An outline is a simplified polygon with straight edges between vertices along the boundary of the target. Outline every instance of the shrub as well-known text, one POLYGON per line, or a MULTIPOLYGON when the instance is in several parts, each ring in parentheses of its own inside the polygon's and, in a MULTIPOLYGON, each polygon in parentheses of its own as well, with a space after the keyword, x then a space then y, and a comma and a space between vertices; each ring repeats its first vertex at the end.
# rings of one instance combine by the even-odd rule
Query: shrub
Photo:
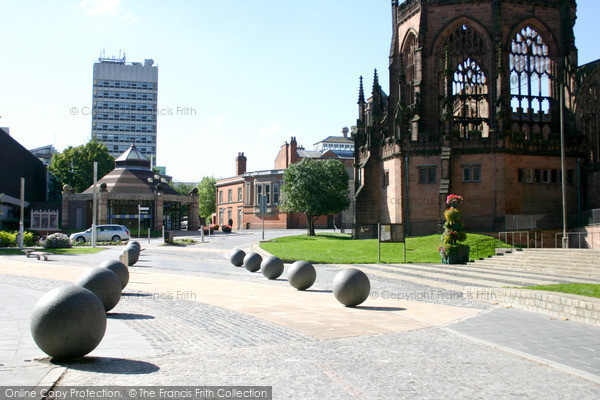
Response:
POLYGON ((438 250, 441 256, 444 257, 458 254, 465 245, 460 243, 466 240, 467 236, 463 225, 460 221, 461 213, 457 208, 463 201, 463 197, 452 194, 447 197, 447 204, 451 207, 447 209, 444 214, 446 221, 444 225, 445 230, 441 238, 442 243, 438 246, 438 250))
POLYGON ((3 231, 0 231, 0 247, 11 247, 15 246, 16 240, 16 233, 3 231))
MULTIPOLYGON (((206 236, 209 232, 209 227, 205 226, 204 227, 204 233, 206 236)), ((215 231, 214 230, 211 226, 210 228, 210 232, 211 234, 215 231)))
POLYGON ((217 224, 211 224, 210 226, 211 230, 217 230, 219 229, 219 225, 217 224))
POLYGON ((71 248, 71 244, 69 238, 66 234, 59 233, 55 233, 48 236, 43 242, 44 248, 71 248))
MULTIPOLYGON (((18 246, 17 235, 18 237, 18 232, 14 232, 0 231, 0 247, 14 247, 18 246)), ((36 240, 37 235, 32 232, 24 231, 24 240, 23 242, 25 246, 34 246, 37 242, 37 238, 36 240)))
POLYGON ((232 231, 232 227, 228 225, 223 225, 222 227, 222 231, 225 233, 230 233, 232 231))

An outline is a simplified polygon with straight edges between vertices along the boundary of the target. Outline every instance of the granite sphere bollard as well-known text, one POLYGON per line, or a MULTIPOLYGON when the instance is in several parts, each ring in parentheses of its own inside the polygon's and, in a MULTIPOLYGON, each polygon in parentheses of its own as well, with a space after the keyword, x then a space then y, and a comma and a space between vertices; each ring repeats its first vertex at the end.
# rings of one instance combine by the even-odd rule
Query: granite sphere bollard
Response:
POLYGON ((246 254, 243 250, 239 249, 235 249, 230 252, 230 253, 229 257, 230 261, 234 266, 239 267, 243 265, 246 254))
POLYGON ((122 289, 120 280, 114 272, 105 268, 93 267, 82 273, 76 282, 76 284, 94 293, 100 300, 104 306, 105 311, 109 311, 117 305, 120 299, 122 289))
POLYGON ((291 285, 295 288, 299 290, 303 290, 307 289, 313 285, 316 279, 316 271, 314 267, 311 263, 304 261, 295 261, 291 266, 288 271, 288 280, 291 285))
POLYGON ((248 252, 244 258, 243 264, 246 269, 251 272, 255 272, 259 270, 261 265, 262 259, 262 258, 258 253, 252 252, 248 252))
POLYGON ((361 270, 354 268, 348 268, 337 273, 333 281, 333 291, 334 295, 339 302, 348 307, 353 307, 362 303, 367 299, 370 293, 370 281, 367 275, 361 270))
POLYGON ((129 279, 129 270, 125 264, 118 260, 107 260, 99 265, 99 267, 108 269, 115 273, 118 277, 121 282, 122 289, 124 289, 128 283, 129 279))
POLYGON ((126 253, 127 257, 127 266, 133 266, 139 259, 139 251, 134 247, 130 247, 126 246, 124 250, 123 248, 123 253, 126 253))
POLYGON ((76 285, 70 285, 56 288, 46 293, 37 301, 30 318, 30 331, 35 342, 40 349, 50 356, 59 359, 71 359, 83 357, 95 349, 101 341, 106 331, 107 319, 104 307, 99 298, 88 290, 76 285))
POLYGON ((273 256, 269 256, 262 261, 260 268, 262 272, 265 277, 271 280, 277 279, 283 273, 284 269, 284 265, 281 259, 277 257, 273 256))
POLYGON ((130 240, 127 245, 135 246, 136 247, 141 251, 141 246, 139 242, 134 240, 130 240))

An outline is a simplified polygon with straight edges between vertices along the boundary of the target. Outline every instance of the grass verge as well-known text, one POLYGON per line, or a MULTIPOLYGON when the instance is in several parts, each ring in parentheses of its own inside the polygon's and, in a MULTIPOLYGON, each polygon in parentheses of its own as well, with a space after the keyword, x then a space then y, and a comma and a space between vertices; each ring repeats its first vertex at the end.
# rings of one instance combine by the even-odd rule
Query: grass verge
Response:
MULTIPOLYGON (((314 263, 342 263, 347 264, 378 263, 378 244, 377 239, 367 240, 352 240, 351 236, 346 234, 324 233, 313 237, 305 235, 282 237, 261 244, 261 248, 286 261, 304 260, 314 263)), ((406 263, 440 263, 441 259, 436 247, 440 242, 440 235, 406 238, 406 263)), ((471 246, 471 259, 488 257, 495 254, 494 244, 496 239, 492 237, 478 234, 468 234, 466 244, 471 246)), ((403 263, 403 243, 381 243, 381 263, 403 263)))
POLYGON ((563 284, 543 285, 520 288, 521 289, 539 290, 556 292, 579 295, 584 296, 591 297, 600 298, 600 284, 569 283, 568 283, 567 284, 563 284))
MULTIPOLYGON (((99 247, 95 248, 79 246, 78 247, 55 249, 34 249, 37 251, 41 251, 54 254, 91 254, 99 252, 106 249, 99 247)), ((24 255, 25 253, 17 248, 0 248, 0 255, 24 255)))

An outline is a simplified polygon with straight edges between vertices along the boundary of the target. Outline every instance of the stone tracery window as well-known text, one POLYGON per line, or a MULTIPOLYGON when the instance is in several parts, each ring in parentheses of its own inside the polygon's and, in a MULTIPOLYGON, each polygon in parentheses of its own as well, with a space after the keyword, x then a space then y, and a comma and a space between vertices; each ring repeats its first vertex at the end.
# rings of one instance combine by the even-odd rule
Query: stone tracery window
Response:
POLYGON ((417 42, 416 36, 412 33, 410 33, 407 38, 402 53, 402 60, 404 71, 404 78, 402 94, 402 103, 408 106, 415 102, 414 85, 416 70, 416 60, 415 53, 417 42))
POLYGON ((453 109, 447 111, 452 114, 452 131, 463 139, 475 136, 489 137, 489 96, 487 77, 483 67, 488 53, 486 45, 480 33, 470 25, 464 24, 459 26, 446 37, 437 48, 437 59, 442 63, 441 68, 442 75, 440 80, 442 97, 453 99, 449 106, 453 109), (444 71, 452 71, 444 80, 444 71))
POLYGON ((549 48, 537 31, 529 25, 517 33, 511 42, 510 55, 510 71, 511 105, 513 113, 513 121, 518 122, 513 128, 527 133, 548 131, 550 119, 552 72, 552 62, 549 56, 549 48))
POLYGON ((488 88, 486 75, 478 63, 470 58, 459 64, 454 74, 452 83, 453 105, 453 131, 458 131, 461 138, 467 138, 478 132, 483 137, 489 137, 489 117, 488 88))

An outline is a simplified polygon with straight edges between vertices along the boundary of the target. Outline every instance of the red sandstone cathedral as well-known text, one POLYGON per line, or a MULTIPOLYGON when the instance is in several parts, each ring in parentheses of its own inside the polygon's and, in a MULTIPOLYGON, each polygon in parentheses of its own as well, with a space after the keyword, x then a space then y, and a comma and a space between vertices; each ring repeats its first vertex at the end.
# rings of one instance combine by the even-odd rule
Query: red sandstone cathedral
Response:
POLYGON ((447 194, 454 193, 466 198, 463 207, 466 227, 475 230, 511 230, 516 217, 533 216, 531 229, 561 223, 562 201, 561 181, 565 178, 568 212, 572 214, 600 207, 600 60, 580 66, 573 29, 576 19, 576 0, 407 0, 400 3, 396 0, 392 4, 394 26, 389 59, 390 88, 387 96, 380 86, 376 71, 371 96, 366 100, 361 77, 357 126, 354 130, 356 191, 355 200, 355 226, 374 225, 378 223, 403 223, 407 233, 412 235, 434 233, 442 220, 447 194), (565 176, 561 173, 561 124, 564 128, 565 176))

